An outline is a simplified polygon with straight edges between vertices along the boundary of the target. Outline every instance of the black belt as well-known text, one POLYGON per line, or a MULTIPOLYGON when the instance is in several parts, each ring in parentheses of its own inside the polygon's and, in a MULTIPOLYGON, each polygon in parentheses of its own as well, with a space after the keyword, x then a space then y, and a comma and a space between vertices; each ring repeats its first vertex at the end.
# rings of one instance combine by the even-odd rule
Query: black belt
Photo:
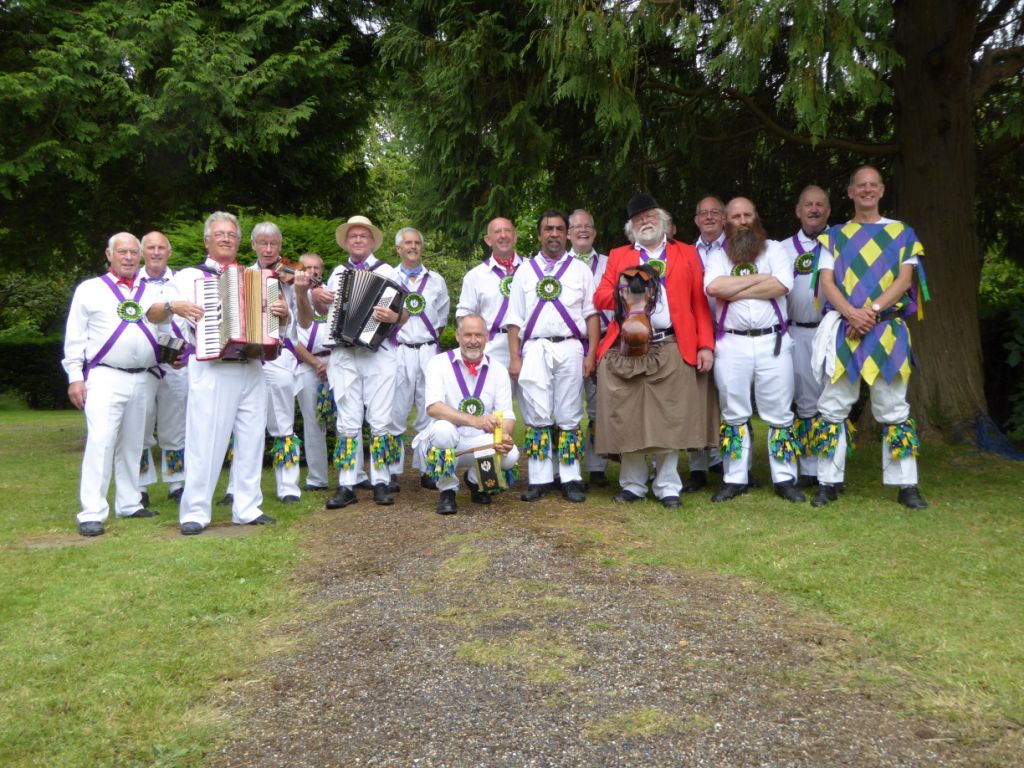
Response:
POLYGON ((502 327, 504 328, 500 328, 495 332, 498 333, 502 333, 507 334, 508 332, 507 328, 502 327))
POLYGON ((115 370, 132 374, 136 374, 150 372, 159 378, 159 368, 155 366, 151 367, 133 368, 125 368, 114 366, 102 362, 97 364, 98 366, 105 367, 115 370))
POLYGON ((788 325, 804 328, 815 328, 820 325, 820 321, 812 322, 799 322, 790 320, 788 325))
POLYGON ((578 337, 572 336, 557 336, 555 337, 531 337, 534 339, 541 339, 550 341, 554 343, 558 343, 570 340, 579 340, 578 337))
POLYGON ((744 330, 736 330, 726 329, 726 333, 743 336, 752 337, 758 337, 782 332, 781 331, 781 325, 774 325, 774 326, 767 328, 744 330))
POLYGON ((654 331, 649 339, 651 343, 658 343, 675 338, 675 334, 673 329, 669 328, 670 329, 658 330, 654 331))
POLYGON ((427 341, 416 343, 400 343, 401 346, 405 346, 414 349, 418 349, 424 346, 431 345, 435 344, 436 342, 432 340, 427 341))
POLYGON ((314 353, 311 353, 316 357, 329 357, 331 353, 330 350, 325 350, 314 353))

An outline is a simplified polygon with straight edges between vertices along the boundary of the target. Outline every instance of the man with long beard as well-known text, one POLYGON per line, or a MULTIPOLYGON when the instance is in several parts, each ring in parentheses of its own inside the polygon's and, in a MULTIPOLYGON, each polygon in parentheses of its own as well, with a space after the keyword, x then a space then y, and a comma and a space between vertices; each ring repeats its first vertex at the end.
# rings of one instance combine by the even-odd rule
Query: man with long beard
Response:
POLYGON ((621 503, 636 502, 647 496, 647 453, 657 458, 653 492, 666 508, 679 508, 681 485, 678 469, 678 450, 703 449, 713 444, 718 411, 707 380, 714 361, 714 339, 710 311, 703 290, 700 260, 694 248, 669 238, 669 216, 649 194, 638 194, 628 202, 625 235, 634 243, 614 249, 593 300, 597 309, 613 309, 622 271, 649 264, 661 277, 662 289, 649 318, 653 334, 650 351, 638 358, 619 354, 620 322, 612 321, 599 348, 597 449, 603 453, 621 453, 620 492, 613 500, 621 503))
POLYGON ((775 493, 788 501, 802 502, 806 499, 796 486, 796 442, 792 433, 793 415, 791 408, 794 388, 791 339, 787 335, 786 297, 793 285, 792 264, 779 243, 769 240, 752 201, 738 196, 726 205, 726 241, 724 250, 711 256, 704 276, 705 292, 719 303, 714 371, 722 415, 720 446, 724 464, 724 486, 711 497, 714 502, 727 501, 747 492, 749 476, 747 456, 751 448, 749 421, 752 414, 750 389, 753 384, 759 415, 768 423, 769 461, 775 493))

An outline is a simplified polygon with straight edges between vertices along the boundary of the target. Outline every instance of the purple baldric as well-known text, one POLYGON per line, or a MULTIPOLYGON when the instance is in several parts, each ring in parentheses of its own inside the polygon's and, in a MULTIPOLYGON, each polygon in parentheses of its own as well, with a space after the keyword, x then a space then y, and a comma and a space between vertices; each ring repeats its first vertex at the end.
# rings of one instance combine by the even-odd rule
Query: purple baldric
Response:
MULTIPOLYGON (((124 319, 104 344, 93 359, 87 362, 84 368, 84 377, 87 378, 90 370, 100 364, 102 360, 110 350, 124 331, 130 325, 138 325, 152 346, 154 354, 154 366, 158 366, 159 354, 159 347, 156 340, 141 318, 136 324, 124 319)), ((117 299, 119 306, 125 299, 118 289, 115 281, 111 280, 109 274, 105 274, 100 278, 111 290, 117 299)), ((143 278, 131 301, 138 303, 145 290, 146 284, 143 278)), ((160 371, 161 378, 164 372, 160 371)))
MULTIPOLYGON (((425 310, 417 314, 411 314, 409 319, 418 318, 423 322, 436 346, 438 338, 437 332, 427 316, 425 310)), ((407 281, 407 277, 403 274, 401 279, 402 285, 410 293, 417 293, 422 296, 425 287, 429 279, 430 275, 429 271, 425 271, 423 280, 419 287, 419 291, 413 291, 407 281)), ((399 330, 397 324, 389 336, 389 341, 393 344, 397 344, 397 337, 399 330)))
POLYGON ((454 349, 447 352, 456 380, 463 396, 463 400, 472 397, 479 400, 486 380, 489 369, 489 365, 483 364, 477 379, 476 385, 471 395, 468 385, 460 367, 456 359, 454 349))
MULTIPOLYGON (((503 299, 490 330, 489 335, 489 341, 494 339, 501 327, 501 323, 507 311, 509 304, 509 296, 503 294, 503 299)), ((492 265, 491 270, 499 277, 499 290, 500 288, 500 283, 507 277, 514 275, 517 266, 513 263, 509 271, 505 272, 496 265, 492 265)))
MULTIPOLYGON (((523 337, 524 343, 530 339, 534 328, 541 312, 546 304, 552 304, 559 313, 566 324, 571 334, 582 341, 582 338, 573 320, 564 306, 557 297, 549 299, 541 299, 534 308, 524 330, 523 337)), ((555 280, 560 280, 569 267, 573 263, 572 259, 566 258, 560 268, 553 276, 555 280)), ((539 279, 544 279, 544 275, 538 263, 538 256, 528 261, 539 279)))

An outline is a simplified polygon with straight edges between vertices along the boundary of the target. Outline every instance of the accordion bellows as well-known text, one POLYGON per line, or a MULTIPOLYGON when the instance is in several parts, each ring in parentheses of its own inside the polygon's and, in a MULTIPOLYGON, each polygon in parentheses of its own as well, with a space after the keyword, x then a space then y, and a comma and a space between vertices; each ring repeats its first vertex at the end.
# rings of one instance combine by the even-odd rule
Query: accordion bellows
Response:
POLYGON ((362 346, 376 351, 391 332, 396 323, 384 323, 377 320, 371 315, 377 306, 384 306, 401 314, 407 292, 397 282, 371 272, 346 269, 340 272, 338 288, 327 318, 328 337, 325 341, 325 346, 362 346))

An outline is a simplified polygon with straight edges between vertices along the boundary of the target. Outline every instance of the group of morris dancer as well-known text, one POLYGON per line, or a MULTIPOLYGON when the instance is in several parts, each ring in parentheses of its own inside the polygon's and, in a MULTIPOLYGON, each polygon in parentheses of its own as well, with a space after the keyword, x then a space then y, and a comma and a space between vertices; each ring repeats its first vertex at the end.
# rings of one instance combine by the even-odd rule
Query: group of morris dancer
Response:
POLYGON ((235 524, 269 524, 260 487, 265 434, 270 433, 277 496, 284 504, 299 501, 299 459, 304 445, 307 492, 328 490, 327 424, 335 422, 337 485, 325 506, 333 510, 358 502, 357 488, 369 489, 376 504, 392 504, 407 457, 422 486, 438 490, 437 513, 456 513, 460 466, 472 503, 483 504, 517 477, 520 452, 526 456, 527 483, 520 499, 532 503, 557 490, 567 502, 583 502, 590 486, 604 486, 609 456, 620 461, 618 504, 654 497, 667 508, 679 508, 681 495, 703 488, 716 467, 724 479, 711 501, 729 501, 751 488, 752 406, 765 423, 773 492, 792 503, 806 501, 802 488, 813 488, 812 506, 836 501, 852 439, 847 417, 866 382, 875 419, 883 426, 883 483, 898 487, 897 502, 915 510, 927 507, 917 487, 918 436, 906 397, 912 359, 907 321, 927 297, 920 243, 911 227, 879 214, 885 187, 877 169, 865 165, 853 173, 847 191, 855 212, 849 223, 829 227, 830 203, 823 188, 808 185, 795 204, 800 230, 780 243, 769 239, 751 199, 703 197, 696 206, 697 241, 691 246, 676 239, 672 217, 648 194, 638 193, 626 205, 625 244, 605 256, 593 249, 597 232, 589 212, 546 210, 536 222, 540 251, 529 259, 516 253, 517 231, 508 218, 492 219, 483 238, 491 253, 464 276, 455 311, 457 349, 441 351, 440 338, 449 316, 449 289, 441 275, 423 265, 423 235, 412 227, 395 234, 396 268, 378 258, 385 234, 365 216, 353 216, 337 229, 336 240, 348 258, 324 279, 324 259, 308 252, 292 265, 281 259, 282 233, 271 221, 255 225, 250 237, 257 268, 281 277, 281 294, 267 309, 279 321, 282 350, 275 358, 197 359, 195 332, 205 310, 196 299, 196 281, 212 280, 237 261, 242 231, 234 215, 214 212, 204 224, 205 263, 174 272, 166 266, 172 247, 162 233, 113 235, 106 250, 109 272, 77 286, 68 317, 64 362, 72 404, 85 410, 87 429, 77 528, 84 537, 103 534, 111 472, 116 478, 115 516, 150 517, 148 487, 157 478, 149 450, 158 442, 161 469, 184 535, 200 534, 211 522, 215 487, 228 449, 232 454, 227 503, 235 524), (392 329, 376 349, 329 342, 326 320, 346 270, 370 271, 400 286, 406 297, 400 308, 375 307, 372 317, 392 329), (184 355, 162 363, 160 337, 180 339, 184 355), (515 446, 516 400, 523 423, 523 443, 515 446), (294 434, 296 400, 304 420, 303 439, 294 434), (678 472, 681 450, 690 458, 687 479, 678 472), (404 434, 414 412, 412 438, 404 434))

